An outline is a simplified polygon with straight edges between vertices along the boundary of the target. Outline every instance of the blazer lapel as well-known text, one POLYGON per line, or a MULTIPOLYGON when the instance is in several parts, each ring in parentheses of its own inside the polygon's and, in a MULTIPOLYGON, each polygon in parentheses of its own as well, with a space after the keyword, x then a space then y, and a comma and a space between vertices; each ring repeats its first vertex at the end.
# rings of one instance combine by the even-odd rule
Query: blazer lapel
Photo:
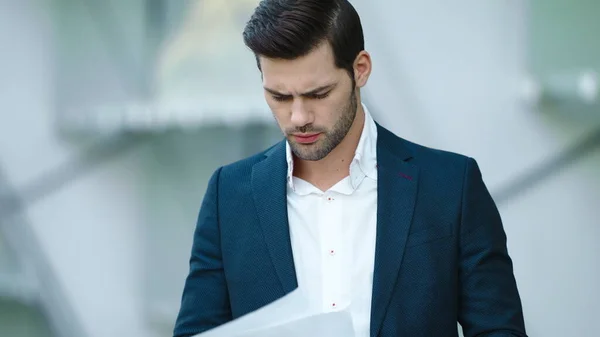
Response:
POLYGON ((418 168, 407 162, 412 156, 401 140, 390 132, 378 125, 377 153, 378 175, 378 193, 376 245, 372 300, 370 333, 371 337, 377 336, 381 328, 396 282, 401 265, 415 205, 419 172, 418 168))
POLYGON ((266 153, 266 158, 253 166, 251 179, 254 201, 266 244, 273 264, 285 294, 290 292, 297 288, 297 282, 291 244, 287 210, 286 184, 287 172, 287 164, 285 156, 285 141, 277 144, 266 153))

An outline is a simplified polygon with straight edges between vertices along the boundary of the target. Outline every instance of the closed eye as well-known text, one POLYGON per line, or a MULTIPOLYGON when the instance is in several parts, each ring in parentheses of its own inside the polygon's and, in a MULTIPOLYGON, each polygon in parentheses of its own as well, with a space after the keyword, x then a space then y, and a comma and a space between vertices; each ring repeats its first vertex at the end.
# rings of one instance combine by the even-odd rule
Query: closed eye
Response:
POLYGON ((313 94, 307 95, 308 98, 315 99, 324 99, 328 97, 330 93, 331 92, 325 92, 327 93, 319 94, 313 94))
POLYGON ((291 96, 276 95, 272 95, 272 98, 276 101, 282 102, 290 100, 293 97, 291 96))

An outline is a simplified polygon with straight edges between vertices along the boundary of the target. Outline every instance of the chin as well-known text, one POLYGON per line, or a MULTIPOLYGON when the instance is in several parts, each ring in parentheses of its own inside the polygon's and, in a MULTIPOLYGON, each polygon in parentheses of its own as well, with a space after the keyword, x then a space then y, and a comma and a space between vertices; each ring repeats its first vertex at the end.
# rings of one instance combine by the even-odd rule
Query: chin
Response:
MULTIPOLYGON (((303 151, 296 148, 293 152, 294 152, 295 156, 302 160, 309 161, 319 161, 325 158, 327 155, 323 156, 320 152, 318 148, 313 148, 308 151, 303 151)), ((314 147, 317 145, 315 144, 311 144, 307 145, 302 145, 300 146, 305 146, 307 148, 314 147)))

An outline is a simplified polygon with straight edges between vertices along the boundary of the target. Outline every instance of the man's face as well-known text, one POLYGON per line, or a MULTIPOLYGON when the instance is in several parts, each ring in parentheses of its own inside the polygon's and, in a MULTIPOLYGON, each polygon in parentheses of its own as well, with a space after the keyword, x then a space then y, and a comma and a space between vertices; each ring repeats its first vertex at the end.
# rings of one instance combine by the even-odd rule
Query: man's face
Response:
POLYGON ((294 154, 302 160, 318 161, 324 158, 341 143, 351 127, 355 118, 358 104, 352 80, 346 71, 335 66, 333 52, 328 42, 324 43, 306 56, 293 60, 271 59, 260 57, 266 100, 276 119, 294 154))

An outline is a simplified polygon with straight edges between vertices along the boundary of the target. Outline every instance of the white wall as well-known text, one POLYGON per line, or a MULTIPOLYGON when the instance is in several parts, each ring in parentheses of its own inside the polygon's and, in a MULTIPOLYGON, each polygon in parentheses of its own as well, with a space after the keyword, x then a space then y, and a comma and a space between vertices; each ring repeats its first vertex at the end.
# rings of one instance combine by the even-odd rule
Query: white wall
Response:
MULTIPOLYGON (((137 154, 133 153, 117 161, 108 162, 83 178, 64 187, 28 208, 24 214, 41 244, 42 251, 67 293, 66 301, 70 302, 87 335, 93 337, 146 335, 141 309, 139 304, 142 280, 140 210, 134 202, 138 199, 136 177, 139 168, 136 164, 137 154)), ((48 3, 31 0, 19 1, 4 0, 0 12, 0 45, 2 49, 0 67, 0 101, 2 105, 0 116, 0 162, 15 190, 23 190, 43 174, 57 168, 83 148, 79 144, 62 140, 57 136, 53 121, 56 112, 54 98, 55 93, 53 49, 54 43, 50 21, 50 13, 48 3)), ((19 247, 26 251, 31 247, 19 247)))
POLYGON ((600 183, 598 177, 600 169, 600 151, 596 151, 593 155, 561 172, 539 187, 507 203, 502 209, 509 237, 509 245, 515 264, 515 271, 523 299, 527 326, 531 336, 597 336, 599 328, 597 320, 600 315, 600 265, 599 261, 600 251, 597 240, 600 235, 600 220, 598 208, 600 204, 600 183))
POLYGON ((525 1, 481 1, 471 0, 451 4, 436 0, 427 0, 418 2, 394 1, 382 6, 373 6, 367 3, 356 2, 362 15, 366 32, 367 46, 373 53, 375 70, 367 92, 380 114, 383 123, 397 133, 415 141, 468 154, 478 159, 492 188, 501 186, 518 174, 524 172, 568 145, 576 138, 593 128, 593 124, 572 125, 551 119, 530 109, 518 100, 518 84, 527 71, 527 17, 525 1))

